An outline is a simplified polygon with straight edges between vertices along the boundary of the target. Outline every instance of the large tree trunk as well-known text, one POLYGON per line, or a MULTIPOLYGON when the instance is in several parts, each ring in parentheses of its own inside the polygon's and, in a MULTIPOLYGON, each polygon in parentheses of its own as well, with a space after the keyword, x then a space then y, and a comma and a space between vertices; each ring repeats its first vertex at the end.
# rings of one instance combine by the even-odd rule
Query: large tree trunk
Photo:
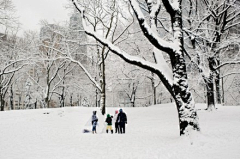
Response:
POLYGON ((182 54, 179 54, 179 56, 176 56, 172 63, 173 68, 174 72, 174 81, 175 81, 173 85, 174 94, 173 99, 174 97, 177 108, 179 117, 179 119, 180 135, 188 134, 190 130, 200 130, 199 126, 197 113, 195 109, 195 103, 194 103, 192 95, 189 90, 187 82, 187 78, 186 69, 184 61, 182 54))
MULTIPOLYGON (((162 1, 168 13, 170 14, 172 27, 173 31, 174 40, 178 42, 178 46, 172 49, 175 51, 171 52, 170 50, 162 50, 169 54, 171 61, 172 68, 173 72, 173 86, 169 88, 169 85, 163 80, 162 81, 173 97, 175 101, 177 107, 179 119, 180 135, 187 135, 189 134, 191 130, 197 131, 201 131, 199 126, 197 113, 195 109, 195 105, 191 92, 189 91, 187 77, 185 59, 184 61, 183 46, 183 41, 182 18, 182 14, 181 9, 182 11, 181 5, 179 0, 178 4, 179 2, 179 11, 178 9, 176 10, 171 6, 170 2, 166 0, 167 1, 162 1)), ((151 5, 152 1, 149 1, 148 5, 149 9, 150 12, 152 8, 151 5)), ((160 73, 159 75, 158 73, 160 79, 163 79, 160 73)), ((144 28, 142 27, 143 32, 144 32, 144 28)), ((157 9, 156 12, 157 14, 157 9)))
POLYGON ((173 31, 174 33, 174 37, 178 39, 179 43, 179 47, 182 48, 170 55, 173 72, 173 87, 174 95, 173 97, 175 100, 178 112, 179 117, 180 135, 190 134, 189 133, 190 130, 200 130, 199 126, 197 113, 195 109, 195 105, 191 92, 189 91, 187 77, 185 59, 184 61, 183 46, 182 19, 181 12, 175 12, 172 16, 171 18, 173 31))

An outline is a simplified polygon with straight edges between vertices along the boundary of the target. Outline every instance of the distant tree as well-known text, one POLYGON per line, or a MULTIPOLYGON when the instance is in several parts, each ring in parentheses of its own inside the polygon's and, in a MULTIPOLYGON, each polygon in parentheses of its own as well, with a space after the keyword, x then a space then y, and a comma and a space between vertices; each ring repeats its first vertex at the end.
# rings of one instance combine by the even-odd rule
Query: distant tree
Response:
POLYGON ((10 88, 11 90, 12 86, 14 77, 18 71, 28 64, 29 57, 26 57, 26 56, 23 52, 19 51, 22 49, 22 46, 19 46, 19 40, 15 37, 17 36, 8 36, 7 39, 4 40, 0 43, 1 47, 0 53, 1 57, 0 72, 0 97, 1 107, 1 111, 4 111, 4 108, 6 101, 5 97, 10 88))
POLYGON ((10 33, 14 30, 19 27, 19 22, 17 17, 15 13, 16 12, 15 7, 12 1, 13 0, 0 0, 0 28, 3 34, 1 35, 0 36, 2 38, 3 38, 5 33, 5 35, 9 33, 10 33))
POLYGON ((143 87, 143 85, 146 79, 146 70, 142 70, 138 68, 132 67, 132 69, 122 68, 121 75, 119 74, 117 78, 118 84, 119 85, 120 85, 122 91, 125 95, 129 101, 131 105, 129 106, 134 107, 136 106, 136 104, 135 104, 137 99, 143 99, 147 96, 146 94, 142 94, 141 96, 137 93, 140 87, 143 87))
POLYGON ((56 85, 61 83, 59 82, 63 80, 63 79, 59 77, 60 69, 61 71, 64 67, 64 66, 68 65, 67 60, 63 59, 56 59, 61 56, 60 55, 59 49, 61 52, 62 46, 62 37, 61 33, 54 31, 60 26, 56 25, 53 25, 45 23, 44 23, 40 34, 41 34, 40 40, 42 41, 39 42, 40 46, 39 49, 38 54, 35 55, 37 69, 39 73, 35 77, 31 77, 34 82, 34 83, 38 85, 41 91, 42 101, 41 99, 42 107, 47 108, 49 108, 50 104, 51 97, 55 89, 56 85))
POLYGON ((4 109, 5 101, 5 96, 10 86, 15 73, 17 71, 23 67, 23 65, 21 65, 22 60, 17 57, 14 57, 16 52, 15 53, 15 48, 17 39, 16 35, 18 31, 19 24, 15 14, 15 8, 11 0, 0 0, 0 27, 1 31, 0 36, 0 42, 1 48, 0 52, 1 56, 0 75, 0 93, 1 111, 5 110, 4 109))
POLYGON ((194 1, 190 0, 189 3, 185 3, 185 6, 190 6, 185 8, 187 10, 185 23, 185 34, 189 37, 189 41, 194 51, 190 51, 190 58, 193 62, 195 66, 200 72, 206 85, 207 95, 208 110, 211 110, 215 108, 215 103, 214 90, 216 90, 216 99, 217 103, 221 104, 220 81, 220 69, 222 69, 227 65, 239 64, 238 58, 226 58, 229 53, 228 48, 233 45, 239 43, 239 39, 237 35, 231 33, 234 28, 238 29, 240 25, 240 17, 239 19, 240 12, 239 5, 236 0, 224 0, 214 1, 212 0, 208 1, 204 0, 198 1, 194 1))

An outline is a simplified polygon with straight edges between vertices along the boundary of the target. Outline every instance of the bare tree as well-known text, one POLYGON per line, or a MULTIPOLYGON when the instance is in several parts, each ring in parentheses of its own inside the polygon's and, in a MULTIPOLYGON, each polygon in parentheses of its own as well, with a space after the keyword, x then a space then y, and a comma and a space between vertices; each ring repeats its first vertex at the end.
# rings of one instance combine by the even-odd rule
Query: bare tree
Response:
POLYGON ((4 99, 10 87, 11 89, 12 87, 13 81, 15 74, 25 66, 29 63, 27 61, 30 59, 27 57, 20 51, 21 49, 18 45, 18 41, 16 38, 16 36, 10 36, 2 42, 1 43, 1 63, 0 68, 1 66, 0 75, 0 91, 1 111, 4 111, 5 101, 5 99, 4 99))
POLYGON ((238 39, 231 34, 231 29, 239 26, 239 16, 240 12, 239 7, 236 0, 230 0, 208 1, 203 0, 201 1, 192 1, 190 0, 188 4, 191 7, 186 7, 188 11, 186 15, 187 19, 185 30, 185 32, 188 36, 193 49, 195 50, 193 56, 190 58, 200 72, 206 85, 207 93, 208 111, 215 108, 214 86, 216 91, 216 98, 218 103, 221 103, 220 84, 220 69, 227 65, 232 64, 239 64, 237 58, 233 59, 226 59, 226 54, 230 54, 227 50, 232 44, 237 43, 238 39))
POLYGON ((40 43, 39 49, 39 53, 35 55, 36 59, 36 64, 38 67, 39 74, 36 74, 39 76, 34 77, 30 76, 34 82, 34 83, 38 85, 41 91, 42 99, 42 106, 45 107, 49 108, 50 101, 52 94, 55 89, 57 82, 59 85, 60 78, 59 80, 58 75, 61 69, 63 69, 66 64, 67 66, 67 61, 63 59, 57 59, 60 55, 59 51, 57 50, 61 50, 62 45, 61 41, 62 37, 62 35, 57 32, 55 32, 55 29, 59 27, 58 25, 44 24, 41 31, 40 36, 40 40, 42 40, 40 43))

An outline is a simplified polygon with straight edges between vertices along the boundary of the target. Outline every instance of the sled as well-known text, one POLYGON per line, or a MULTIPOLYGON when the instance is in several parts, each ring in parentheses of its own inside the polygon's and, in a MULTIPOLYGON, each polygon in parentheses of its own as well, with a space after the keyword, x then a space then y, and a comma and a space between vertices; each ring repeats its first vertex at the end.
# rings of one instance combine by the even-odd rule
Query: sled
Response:
POLYGON ((83 133, 89 133, 92 132, 88 129, 83 129, 83 133))

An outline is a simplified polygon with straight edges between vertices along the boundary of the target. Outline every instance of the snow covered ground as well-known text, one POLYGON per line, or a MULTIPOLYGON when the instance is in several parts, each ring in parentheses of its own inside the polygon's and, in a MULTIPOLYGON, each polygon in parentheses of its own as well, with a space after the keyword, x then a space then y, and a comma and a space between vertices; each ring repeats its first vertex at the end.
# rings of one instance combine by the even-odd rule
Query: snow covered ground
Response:
MULTIPOLYGON (((216 112, 208 112, 204 110, 205 106, 197 105, 200 119, 201 133, 188 137, 179 137, 178 122, 176 109, 173 104, 165 104, 148 107, 138 108, 123 108, 128 117, 128 122, 126 130, 126 134, 110 134, 102 133, 104 119, 100 116, 99 109, 97 114, 101 119, 97 128, 98 134, 85 134, 81 132, 85 128, 89 128, 86 124, 95 108, 78 107, 49 109, 29 110, 24 110, 0 112, 0 159, 95 159, 105 159, 109 158, 124 159, 240 159, 240 107, 224 107, 220 106, 216 112)), ((116 108, 107 108, 108 113, 113 114, 116 108)))

